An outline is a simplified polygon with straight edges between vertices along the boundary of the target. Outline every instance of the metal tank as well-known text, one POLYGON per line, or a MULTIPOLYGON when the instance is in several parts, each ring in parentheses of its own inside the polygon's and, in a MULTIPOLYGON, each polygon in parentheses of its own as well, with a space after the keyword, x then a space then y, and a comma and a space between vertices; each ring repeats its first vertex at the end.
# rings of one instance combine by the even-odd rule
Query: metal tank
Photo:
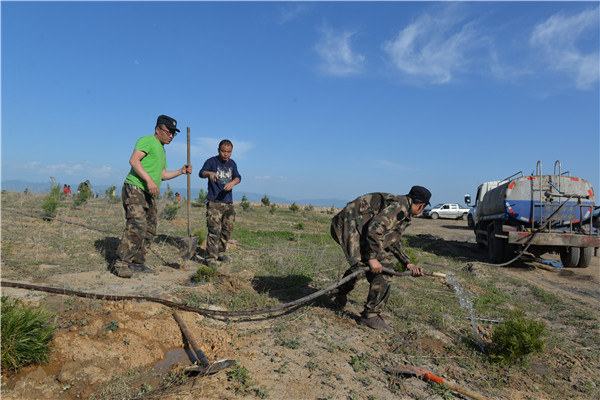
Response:
POLYGON ((509 224, 535 227, 550 223, 555 228, 577 223, 590 217, 594 204, 594 193, 591 184, 584 179, 567 176, 553 175, 536 175, 534 176, 520 177, 509 181, 486 193, 481 204, 481 216, 484 220, 489 219, 502 218, 509 224))

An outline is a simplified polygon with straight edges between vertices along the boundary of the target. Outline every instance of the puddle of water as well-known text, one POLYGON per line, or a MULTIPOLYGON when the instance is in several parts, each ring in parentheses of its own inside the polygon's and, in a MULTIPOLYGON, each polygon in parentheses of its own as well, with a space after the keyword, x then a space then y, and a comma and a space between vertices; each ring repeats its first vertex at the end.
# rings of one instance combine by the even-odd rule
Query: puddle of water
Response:
POLYGON ((190 358, 188 354, 185 349, 181 348, 177 348, 172 350, 167 351, 163 360, 157 363, 152 367, 155 372, 161 374, 166 372, 170 370, 172 366, 177 363, 186 364, 191 364, 190 358))
POLYGON ((543 264, 552 266, 556 268, 562 268, 564 267, 563 264, 557 261, 552 260, 548 260, 540 258, 539 257, 536 261, 543 264))
POLYGON ((473 314, 473 307, 471 299, 470 294, 462 288, 456 279, 449 275, 447 275, 446 278, 452 285, 456 293, 460 303, 461 307, 467 310, 469 314, 474 338, 475 341, 480 348, 482 353, 485 353, 485 346, 483 340, 479 334, 477 328, 476 319, 473 314))

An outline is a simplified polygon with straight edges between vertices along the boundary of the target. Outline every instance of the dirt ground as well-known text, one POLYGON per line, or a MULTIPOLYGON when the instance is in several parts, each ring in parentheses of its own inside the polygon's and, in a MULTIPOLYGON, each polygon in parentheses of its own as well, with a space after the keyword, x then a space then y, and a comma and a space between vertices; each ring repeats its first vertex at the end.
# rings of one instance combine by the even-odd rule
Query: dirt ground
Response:
MULTIPOLYGON (((319 306, 300 308, 293 312, 269 317, 228 319, 207 317, 189 312, 180 312, 209 360, 234 359, 248 370, 257 387, 262 387, 269 399, 377 399, 424 398, 430 399, 463 398, 455 392, 451 395, 441 390, 436 395, 425 389, 430 383, 417 379, 405 379, 395 384, 380 369, 384 366, 411 363, 410 354, 416 354, 426 367, 428 357, 445 357, 448 361, 442 372, 445 378, 466 387, 479 377, 477 371, 469 371, 453 361, 448 338, 433 332, 418 340, 406 342, 404 352, 389 347, 389 343, 398 343, 404 332, 382 333, 359 326, 355 321, 362 304, 351 303, 343 313, 319 306), (352 355, 369 354, 371 370, 357 373, 350 362, 352 355), (300 347, 281 345, 281 337, 277 332, 285 332, 286 339, 299 338, 300 347)), ((50 364, 25 369, 13 376, 3 378, 6 384, 2 399, 66 399, 87 398, 115 384, 114 376, 133 376, 127 384, 139 393, 148 392, 144 398, 169 399, 225 399, 262 397, 256 394, 238 395, 230 389, 225 372, 186 380, 184 384, 155 391, 165 374, 191 362, 182 333, 169 308, 151 302, 114 302, 76 298, 3 287, 3 294, 18 297, 31 303, 41 302, 61 315, 60 328, 55 336, 50 364)), ((41 265, 50 272, 44 280, 27 282, 46 286, 76 288, 81 291, 103 294, 133 294, 158 297, 180 302, 178 294, 187 284, 191 273, 199 264, 191 260, 185 269, 175 269, 169 266, 157 266, 155 274, 139 274, 129 280, 117 278, 106 270, 63 274, 57 265, 41 265)), ((530 282, 560 296, 586 303, 597 310, 600 303, 600 261, 595 256, 591 267, 562 272, 548 271, 549 266, 533 259, 504 270, 506 274, 530 282)), ((439 240, 439 248, 466 261, 485 260, 485 250, 478 249, 465 221, 441 220, 435 221, 417 218, 410 229, 410 234, 428 240, 439 240)), ((514 400, 548 398, 553 396, 535 394, 537 389, 526 385, 525 372, 509 377, 506 389, 486 393, 492 398, 514 400)), ((554 348, 556 360, 565 362, 565 378, 576 384, 578 375, 597 373, 599 367, 581 359, 567 358, 554 348)), ((234 274, 223 268, 220 283, 204 285, 201 290, 237 290, 249 286, 250 277, 238 272, 234 274)), ((544 374, 548 366, 533 364, 533 373, 544 374)), ((544 256, 547 260, 560 261, 554 256, 544 256)), ((231 252, 243 251, 232 246, 231 252)), ((482 273, 489 267, 480 266, 482 273)))

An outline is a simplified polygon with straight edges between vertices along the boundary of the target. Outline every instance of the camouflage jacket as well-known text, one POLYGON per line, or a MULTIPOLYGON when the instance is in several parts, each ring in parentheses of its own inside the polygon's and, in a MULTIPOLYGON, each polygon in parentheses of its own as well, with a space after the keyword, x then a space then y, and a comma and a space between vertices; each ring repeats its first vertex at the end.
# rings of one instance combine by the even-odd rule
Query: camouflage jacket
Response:
POLYGON ((401 262, 404 267, 411 262, 410 258, 403 247, 401 241, 401 237, 411 222, 411 213, 412 199, 406 196, 383 193, 371 193, 359 197, 346 205, 342 211, 340 217, 347 220, 351 218, 361 236, 361 255, 363 260, 374 259, 383 260, 386 252, 390 252, 401 262))

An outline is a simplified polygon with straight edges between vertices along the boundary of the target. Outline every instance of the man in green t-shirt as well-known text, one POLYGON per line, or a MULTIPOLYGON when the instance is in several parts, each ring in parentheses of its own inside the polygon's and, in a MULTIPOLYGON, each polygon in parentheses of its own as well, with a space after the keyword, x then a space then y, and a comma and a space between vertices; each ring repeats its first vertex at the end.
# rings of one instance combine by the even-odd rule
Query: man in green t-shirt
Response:
POLYGON ((132 155, 129 161, 131 168, 122 189, 122 197, 123 205, 126 215, 126 226, 119 246, 116 253, 116 259, 113 265, 113 271, 118 277, 130 278, 134 272, 154 272, 145 265, 145 255, 156 233, 157 221, 157 207, 156 200, 160 193, 161 180, 169 180, 178 176, 192 173, 192 165, 187 164, 178 170, 167 171, 166 155, 164 145, 170 143, 179 131, 176 120, 165 115, 160 115, 157 120, 154 135, 144 136, 137 141, 132 155))

